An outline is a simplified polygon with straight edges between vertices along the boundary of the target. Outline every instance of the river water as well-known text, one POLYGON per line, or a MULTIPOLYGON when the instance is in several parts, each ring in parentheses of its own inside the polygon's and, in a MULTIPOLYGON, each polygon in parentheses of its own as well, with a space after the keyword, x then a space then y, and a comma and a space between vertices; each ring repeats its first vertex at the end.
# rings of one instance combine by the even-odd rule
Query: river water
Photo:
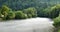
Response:
POLYGON ((0 22, 0 32, 53 32, 54 25, 53 27, 52 23, 53 25, 53 21, 51 19, 47 18, 31 18, 31 19, 19 20, 12 20, 4 22, 0 22))

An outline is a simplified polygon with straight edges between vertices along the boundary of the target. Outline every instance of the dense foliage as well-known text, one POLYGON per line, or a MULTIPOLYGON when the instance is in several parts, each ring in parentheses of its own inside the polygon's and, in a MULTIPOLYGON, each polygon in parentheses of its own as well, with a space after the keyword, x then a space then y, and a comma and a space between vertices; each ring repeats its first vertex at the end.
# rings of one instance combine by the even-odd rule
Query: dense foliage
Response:
POLYGON ((0 0, 0 8, 3 4, 8 6, 14 10, 20 10, 25 9, 31 7, 39 8, 38 11, 42 9, 40 8, 46 8, 52 6, 56 5, 54 4, 59 4, 60 2, 60 0, 0 0))
POLYGON ((51 7, 46 8, 42 10, 38 11, 37 8, 33 7, 30 7, 26 9, 20 10, 15 10, 15 11, 9 8, 8 6, 4 5, 1 7, 0 12, 0 16, 1 18, 6 20, 6 19, 10 18, 8 19, 22 19, 34 17, 43 17, 54 18, 58 17, 60 10, 60 4, 56 5, 55 5, 51 7))
POLYGON ((38 16, 41 17, 46 17, 51 18, 55 18, 59 16, 60 8, 60 4, 56 5, 52 7, 49 7, 45 9, 44 9, 41 11, 39 11, 38 16))
MULTIPOLYGON (((60 27, 60 0, 0 0, 0 20, 5 20, 18 19, 23 19, 37 17, 45 17, 50 18, 54 20, 54 26, 56 27, 60 27)), ((60 30, 58 31, 59 32, 60 32, 60 30)))
POLYGON ((54 19, 54 24, 53 24, 55 27, 57 32, 60 32, 60 13, 59 16, 54 19))
POLYGON ((18 19, 22 19, 27 18, 27 15, 25 14, 21 11, 16 11, 15 14, 16 15, 15 18, 18 19))
POLYGON ((0 0, 0 20, 4 20, 17 19, 23 19, 35 17, 45 17, 49 18, 54 19, 54 25, 55 27, 59 27, 60 25, 60 0, 0 0))
POLYGON ((24 9, 24 13, 25 13, 30 16, 35 17, 37 16, 37 10, 33 7, 29 7, 31 8, 24 9))
POLYGON ((59 27, 60 25, 60 15, 54 19, 54 25, 55 27, 59 27))
POLYGON ((22 10, 14 11, 7 6, 5 5, 3 5, 0 10, 0 18, 3 20, 16 19, 21 19, 30 18, 38 16, 37 15, 36 11, 38 11, 33 7, 22 10))
POLYGON ((0 11, 1 11, 1 15, 0 15, 3 19, 7 19, 6 18, 8 14, 11 9, 4 5, 3 5, 0 11))
POLYGON ((14 14, 11 10, 11 12, 9 12, 6 18, 7 19, 14 19, 15 17, 15 12, 14 14))

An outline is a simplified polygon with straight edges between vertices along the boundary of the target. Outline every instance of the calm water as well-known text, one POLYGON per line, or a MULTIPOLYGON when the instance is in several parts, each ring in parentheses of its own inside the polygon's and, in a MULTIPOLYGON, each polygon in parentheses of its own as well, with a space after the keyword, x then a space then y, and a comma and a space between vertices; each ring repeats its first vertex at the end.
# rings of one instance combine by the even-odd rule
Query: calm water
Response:
POLYGON ((52 24, 53 24, 53 21, 51 19, 45 18, 31 18, 31 19, 19 20, 12 20, 4 22, 0 22, 0 32, 53 32, 53 28, 54 28, 52 24))

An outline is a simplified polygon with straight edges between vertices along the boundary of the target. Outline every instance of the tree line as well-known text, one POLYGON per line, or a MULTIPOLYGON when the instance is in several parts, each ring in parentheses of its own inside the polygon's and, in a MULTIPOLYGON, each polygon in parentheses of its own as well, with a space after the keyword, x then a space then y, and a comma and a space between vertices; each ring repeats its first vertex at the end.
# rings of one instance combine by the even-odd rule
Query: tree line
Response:
POLYGON ((0 18, 4 20, 15 19, 22 19, 35 17, 37 16, 36 11, 37 10, 33 7, 28 8, 23 10, 14 11, 5 5, 3 5, 0 9, 0 18))
POLYGON ((14 11, 12 9, 5 5, 1 5, 3 6, 0 8, 0 18, 7 19, 22 19, 27 18, 38 17, 42 17, 53 18, 51 19, 58 17, 60 12, 60 4, 56 5, 55 6, 46 8, 39 11, 38 12, 37 8, 33 7, 30 7, 26 9, 14 11))
POLYGON ((36 17, 45 17, 50 18, 54 20, 54 24, 52 24, 56 27, 60 27, 60 4, 55 5, 50 7, 44 8, 46 9, 40 8, 41 9, 43 10, 38 10, 39 8, 31 7, 21 10, 13 10, 6 5, 2 5, 2 7, 0 7, 0 20, 6 20, 19 19, 24 19, 36 17))

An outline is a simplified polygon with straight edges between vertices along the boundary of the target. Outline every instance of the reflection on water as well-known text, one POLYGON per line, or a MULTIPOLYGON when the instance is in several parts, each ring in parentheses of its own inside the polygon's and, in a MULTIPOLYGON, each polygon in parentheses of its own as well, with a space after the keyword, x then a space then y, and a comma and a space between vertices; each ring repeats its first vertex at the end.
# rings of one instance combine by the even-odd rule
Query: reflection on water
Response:
POLYGON ((53 27, 52 23, 53 23, 51 19, 45 18, 31 18, 31 19, 19 20, 12 20, 5 22, 0 22, 0 32, 53 32, 53 27))

